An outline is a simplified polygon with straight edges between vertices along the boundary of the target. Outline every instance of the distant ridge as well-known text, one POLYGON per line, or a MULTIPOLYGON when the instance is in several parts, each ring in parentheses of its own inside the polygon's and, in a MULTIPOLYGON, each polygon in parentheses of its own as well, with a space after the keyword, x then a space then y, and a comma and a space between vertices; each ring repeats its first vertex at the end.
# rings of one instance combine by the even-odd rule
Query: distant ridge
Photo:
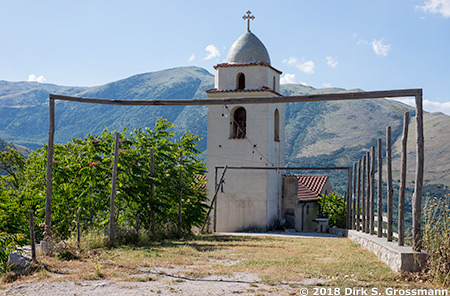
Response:
MULTIPOLYGON (((286 164, 300 166, 351 165, 361 157, 372 145, 376 145, 376 138, 382 138, 385 142, 385 130, 387 125, 391 125, 394 144, 394 165, 398 168, 399 156, 399 143, 401 135, 403 115, 405 111, 410 111, 410 126, 408 170, 414 172, 414 108, 397 101, 382 99, 372 100, 325 102, 291 103, 286 105, 286 164)), ((41 147, 46 142, 48 131, 48 93, 54 93, 99 98, 126 99, 181 99, 206 98, 205 90, 214 86, 214 76, 205 69, 197 67, 180 67, 160 71, 140 74, 99 86, 91 87, 71 87, 31 82, 14 82, 0 81, 0 138, 34 149, 41 147)), ((198 148, 206 151, 207 106, 170 107, 154 106, 150 107, 93 105, 68 102, 56 102, 56 129, 55 138, 57 142, 68 142, 73 137, 84 137, 87 133, 98 134, 106 127, 110 130, 121 130, 126 126, 129 131, 140 126, 153 127, 157 118, 161 116, 176 124, 175 133, 180 134, 188 130, 201 136, 203 140, 198 148)), ((440 187, 443 191, 450 183, 450 150, 445 148, 450 139, 450 116, 440 113, 425 113, 424 117, 425 131, 425 181, 431 189, 440 187)), ((281 94, 286 95, 296 95, 364 91, 360 89, 347 90, 340 88, 330 88, 316 89, 312 87, 295 84, 281 85, 281 94)), ((398 177, 394 171, 394 178, 398 177)))

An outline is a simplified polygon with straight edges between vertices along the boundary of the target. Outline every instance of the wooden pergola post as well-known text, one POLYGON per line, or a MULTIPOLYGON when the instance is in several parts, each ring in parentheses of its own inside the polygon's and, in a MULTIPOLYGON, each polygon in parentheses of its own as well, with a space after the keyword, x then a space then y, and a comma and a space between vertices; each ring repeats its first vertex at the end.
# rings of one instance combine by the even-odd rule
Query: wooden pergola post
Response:
POLYGON ((357 190, 357 199, 356 218, 356 230, 359 231, 361 230, 361 162, 362 162, 360 158, 358 161, 358 171, 357 190))
POLYGON ((393 194, 392 171, 392 160, 391 137, 391 127, 388 125, 386 133, 386 147, 387 169, 387 216, 388 220, 387 225, 387 241, 392 241, 393 229, 393 194))
POLYGON ((357 167, 357 163, 354 163, 353 168, 353 186, 352 205, 352 229, 355 230, 356 228, 356 221, 357 213, 356 208, 357 210, 356 203, 356 189, 357 167))
POLYGON ((48 241, 50 239, 52 222, 52 174, 53 164, 54 144, 55 122, 55 100, 51 98, 49 100, 49 120, 48 143, 47 156, 46 179, 46 191, 45 214, 45 225, 44 240, 48 241))
POLYGON ((152 237, 155 237, 155 186, 154 182, 155 178, 154 171, 154 148, 151 148, 151 178, 152 176, 151 185, 151 233, 152 237))
POLYGON ((347 220, 346 218, 347 224, 347 229, 352 229, 352 210, 351 212, 352 206, 352 176, 353 172, 352 171, 352 167, 349 167, 348 172, 348 179, 347 198, 347 220))
POLYGON ((378 193, 378 200, 377 204, 378 208, 377 210, 378 222, 378 229, 377 231, 378 237, 382 237, 383 222, 382 199, 383 184, 382 183, 382 140, 380 137, 378 140, 378 193))
POLYGON ((115 220, 115 205, 116 189, 117 177, 118 165, 119 149, 120 139, 120 135, 117 131, 115 137, 115 141, 114 156, 112 174, 112 183, 110 199, 110 216, 109 225, 110 229, 109 236, 109 246, 114 246, 115 240, 115 227, 116 229, 115 220))
POLYGON ((404 227, 405 205, 405 194, 406 186, 407 164, 407 144, 408 134, 409 116, 409 112, 404 112, 404 122, 402 138, 401 157, 401 172, 399 196, 398 205, 398 245, 403 247, 404 243, 404 227))
POLYGON ((375 201, 374 203, 375 197, 375 148, 373 145, 371 148, 371 152, 370 179, 370 234, 373 235, 374 233, 374 217, 375 211, 374 206, 375 208, 375 201))
POLYGON ((414 193, 412 199, 413 233, 413 250, 419 252, 421 249, 421 221, 422 201, 422 197, 424 166, 424 145, 423 122, 423 106, 422 91, 421 88, 415 97, 416 109, 416 165, 415 186, 414 193))
POLYGON ((362 171, 362 195, 361 199, 362 207, 362 232, 365 233, 366 231, 366 163, 367 165, 366 156, 367 158, 366 154, 363 155, 362 166, 363 164, 362 171))

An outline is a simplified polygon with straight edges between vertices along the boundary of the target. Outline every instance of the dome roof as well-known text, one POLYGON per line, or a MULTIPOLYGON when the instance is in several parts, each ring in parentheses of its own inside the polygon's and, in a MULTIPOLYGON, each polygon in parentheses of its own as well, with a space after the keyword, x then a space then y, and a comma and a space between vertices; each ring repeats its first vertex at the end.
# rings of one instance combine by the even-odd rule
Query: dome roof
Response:
POLYGON ((262 62, 266 63, 270 65, 270 58, 267 50, 263 43, 251 32, 247 31, 236 40, 231 47, 226 60, 227 63, 239 63, 258 62, 262 62))

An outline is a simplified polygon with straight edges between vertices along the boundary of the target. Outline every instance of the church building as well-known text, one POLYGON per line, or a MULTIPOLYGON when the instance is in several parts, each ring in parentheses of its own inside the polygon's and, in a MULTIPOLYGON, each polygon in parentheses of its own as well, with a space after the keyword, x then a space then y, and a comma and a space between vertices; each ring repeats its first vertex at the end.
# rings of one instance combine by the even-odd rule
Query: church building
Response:
MULTIPOLYGON (((207 166, 209 171, 207 177, 207 189, 211 200, 215 191, 215 167, 283 167, 285 158, 285 103, 274 103, 272 104, 212 105, 208 107, 207 155, 207 166)), ((215 209, 216 215, 216 231, 263 231, 271 229, 280 221, 282 210, 282 171, 259 169, 228 169, 225 176, 225 182, 220 188, 215 209)), ((254 18, 248 11, 244 19, 248 20, 247 31, 236 40, 229 51, 226 61, 215 66, 215 87, 206 91, 209 98, 279 97, 281 72, 272 66, 268 51, 258 37, 250 31, 250 20, 254 18)), ((221 169, 216 177, 220 179, 221 169)))

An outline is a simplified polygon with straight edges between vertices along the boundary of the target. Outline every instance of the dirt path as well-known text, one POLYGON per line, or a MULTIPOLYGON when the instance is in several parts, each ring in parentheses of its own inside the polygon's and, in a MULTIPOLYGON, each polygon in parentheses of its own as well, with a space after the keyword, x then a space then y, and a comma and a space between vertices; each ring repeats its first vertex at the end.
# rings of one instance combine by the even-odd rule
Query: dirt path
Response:
POLYGON ((273 285, 262 283, 260 279, 248 273, 234 273, 230 276, 211 276, 199 279, 194 279, 176 275, 176 273, 164 272, 160 270, 154 270, 147 273, 131 276, 129 281, 118 280, 112 279, 108 280, 82 281, 54 281, 31 283, 26 283, 0 290, 0 295, 26 295, 35 296, 50 295, 54 296, 61 295, 106 295, 110 296, 123 295, 229 295, 237 294, 242 295, 298 295, 299 291, 301 285, 313 285, 326 282, 324 280, 318 279, 308 279, 302 282, 294 283, 278 283, 273 285))

